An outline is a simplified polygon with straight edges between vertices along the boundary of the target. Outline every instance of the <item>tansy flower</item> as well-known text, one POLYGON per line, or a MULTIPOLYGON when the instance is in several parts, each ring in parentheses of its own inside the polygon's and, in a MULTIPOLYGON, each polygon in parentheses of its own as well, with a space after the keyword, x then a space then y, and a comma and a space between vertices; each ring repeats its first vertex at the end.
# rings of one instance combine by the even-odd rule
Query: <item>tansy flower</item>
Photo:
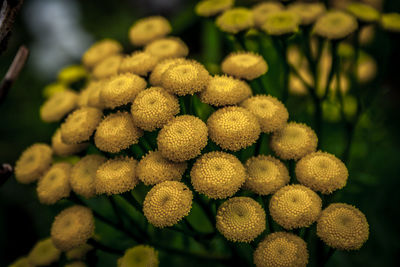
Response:
POLYGON ((258 202, 248 197, 233 197, 221 204, 218 208, 216 218, 216 227, 221 234, 230 241, 239 242, 251 242, 265 230, 266 224, 266 215, 264 210, 258 202))
POLYGON ((400 14, 398 13, 386 13, 388 14, 383 14, 381 18, 380 23, 383 29, 394 32, 400 32, 400 14))
POLYGON ((136 174, 137 161, 135 159, 127 157, 118 158, 110 159, 98 167, 96 174, 95 182, 96 194, 102 194, 104 193, 108 195, 116 194, 120 194, 131 190, 137 185, 139 181, 136 174))
POLYGON ((64 90, 53 95, 41 106, 40 111, 40 116, 43 121, 48 122, 55 122, 60 120, 77 106, 78 94, 71 90, 64 90))
POLYGON ((248 80, 252 80, 266 73, 268 69, 268 66, 266 62, 263 57, 259 55, 252 52, 235 52, 228 55, 223 61, 221 67, 223 72, 229 75, 234 76, 238 78, 243 78, 248 80))
POLYGON ((190 173, 192 185, 196 191, 214 199, 222 199, 234 195, 240 188, 245 181, 246 177, 246 172, 244 167, 240 161, 234 155, 223 152, 208 152, 197 159, 192 168, 190 173))
POLYGON ((65 84, 71 84, 87 77, 88 74, 85 68, 81 65, 72 65, 65 67, 60 71, 59 72, 57 76, 58 81, 65 84))
POLYGON ((373 57, 365 53, 360 53, 360 56, 358 57, 357 70, 357 76, 359 80, 359 82, 363 83, 367 83, 374 79, 376 76, 377 70, 377 66, 376 62, 373 57))
POLYGON ((188 215, 191 209, 193 195, 189 188, 183 183, 176 181, 165 181, 154 186, 146 195, 143 205, 143 212, 148 221, 153 225, 160 228, 171 226, 177 223, 184 217, 188 215))
POLYGON ((322 211, 321 215, 317 223, 317 235, 329 246, 343 250, 358 250, 367 240, 369 236, 369 226, 365 216, 360 210, 350 205, 342 203, 335 203, 330 205, 322 211))
POLYGON ((288 8, 288 10, 292 11, 296 13, 300 16, 301 20, 301 24, 305 25, 309 25, 315 22, 322 14, 326 12, 325 4, 321 3, 311 3, 295 2, 297 3, 290 4, 288 8))
POLYGON ((17 161, 15 167, 15 176, 16 180, 20 183, 25 184, 31 183, 37 180, 49 168, 52 161, 52 149, 48 145, 40 143, 36 143, 25 150, 17 161))
POLYGON ((347 5, 346 10, 354 16, 360 21, 366 23, 370 23, 375 22, 379 20, 380 16, 379 12, 373 7, 369 5, 362 3, 358 3, 354 2, 347 5))
POLYGON ((155 129, 163 127, 166 123, 172 119, 179 113, 180 109, 179 103, 177 98, 160 87, 151 87, 151 88, 141 91, 136 97, 131 107, 131 112, 133 119, 134 124, 144 130, 149 131, 154 131, 155 129))
POLYGON ((70 176, 70 183, 72 190, 76 193, 85 197, 85 198, 89 198, 94 197, 96 193, 95 182, 97 169, 106 161, 106 158, 102 156, 93 154, 94 155, 87 155, 78 161, 72 168, 70 176))
POLYGON ((305 241, 296 235, 286 232, 276 232, 270 234, 262 241, 258 245, 253 255, 254 260, 254 264, 258 267, 286 267, 291 266, 306 267, 308 262, 309 254, 308 255, 307 245, 305 241))
POLYGON ((176 117, 167 123, 160 131, 157 138, 157 142, 158 148, 163 157, 167 158, 170 160, 180 162, 188 160, 200 155, 202 149, 207 145, 208 137, 208 130, 206 124, 197 117, 190 115, 183 115, 176 117))
POLYGON ((265 17, 265 21, 261 27, 267 34, 272 35, 282 35, 296 33, 299 29, 299 25, 301 21, 301 18, 296 12, 288 10, 283 10, 285 11, 280 11, 268 13, 265 17))
POLYGON ((185 60, 184 62, 180 62, 172 65, 166 69, 161 78, 161 86, 169 92, 181 96, 189 94, 193 95, 193 94, 201 91, 205 89, 208 84, 211 77, 208 72, 203 65, 193 60, 185 60))
POLYGON ((145 18, 139 20, 134 24, 131 27, 129 31, 129 38, 132 44, 136 46, 142 46, 147 44, 154 40, 161 38, 165 36, 171 32, 171 26, 167 19, 163 17, 159 16, 153 16, 145 18))
POLYGON ((199 2, 198 2, 195 8, 195 11, 197 15, 205 17, 208 17, 216 15, 226 10, 231 8, 234 4, 234 0, 203 0, 199 2))
POLYGON ((166 59, 157 64, 153 70, 150 75, 149 81, 151 85, 156 86, 160 86, 161 84, 161 79, 164 72, 171 66, 178 63, 183 63, 187 61, 183 58, 169 58, 171 59, 166 59))
POLYGON ((42 178, 40 178, 37 186, 37 190, 38 198, 40 203, 49 205, 54 204, 61 199, 69 196, 71 190, 69 181, 72 164, 65 162, 61 162, 59 163, 55 163, 46 173, 42 178))
POLYGON ((158 252, 152 247, 145 245, 138 245, 136 246, 126 250, 123 256, 118 261, 118 267, 157 267, 159 264, 158 256, 158 252))
POLYGON ((287 185, 276 192, 272 197, 269 204, 270 213, 273 219, 281 226, 288 230, 296 228, 307 227, 317 220, 321 212, 322 202, 319 196, 312 190, 302 185, 287 185))
POLYGON ((352 33, 357 29, 358 25, 357 20, 351 15, 341 11, 330 11, 320 17, 315 24, 313 30, 314 33, 322 37, 329 39, 342 39, 346 37, 352 33))
POLYGON ((325 152, 318 151, 309 154, 302 158, 297 162, 295 171, 297 180, 301 183, 309 187, 315 191, 318 191, 324 194, 329 194, 336 190, 345 187, 348 176, 348 172, 344 163, 333 155, 325 152))
POLYGON ((76 110, 67 117, 64 123, 61 124, 61 137, 63 142, 67 144, 75 144, 84 142, 89 140, 97 126, 100 123, 102 115, 102 111, 98 109, 90 107, 83 107, 76 110))
POLYGON ((52 149, 55 155, 62 156, 69 156, 80 152, 84 150, 88 147, 88 143, 74 144, 66 144, 62 141, 61 137, 61 133, 60 129, 57 129, 53 136, 51 140, 52 149))
POLYGON ((42 94, 46 99, 50 97, 59 92, 61 92, 67 90, 69 90, 68 89, 67 85, 60 82, 57 82, 53 83, 46 85, 42 91, 42 94))
POLYGON ((46 266, 58 261, 60 257, 61 253, 61 251, 55 247, 51 239, 52 238, 47 238, 36 243, 34 247, 31 250, 28 255, 28 259, 29 263, 33 266, 46 266))
POLYGON ((146 81, 138 75, 130 73, 125 73, 112 77, 104 86, 100 92, 100 98, 105 107, 112 108, 127 104, 133 101, 138 93, 143 90, 146 86, 146 81))
POLYGON ((261 128, 261 131, 265 133, 270 133, 281 129, 285 126, 289 116, 289 114, 286 108, 283 103, 276 98, 269 95, 259 95, 248 98, 240 105, 245 108, 251 112, 257 118, 261 128))
POLYGON ((117 41, 109 39, 104 39, 92 45, 84 54, 82 58, 82 62, 87 68, 91 68, 106 58, 118 53, 122 51, 122 47, 117 41))
POLYGON ((261 2, 253 7, 252 9, 254 21, 256 26, 260 28, 264 23, 266 19, 268 13, 270 13, 280 11, 284 9, 284 6, 279 2, 261 2))
POLYGON ((230 33, 235 34, 243 30, 248 29, 254 26, 253 15, 252 11, 246 8, 241 7, 237 7, 225 11, 225 12, 218 16, 216 20, 216 24, 222 31, 230 33))
POLYGON ((247 178, 244 186, 254 192, 260 195, 266 195, 271 194, 275 192, 279 189, 287 184, 290 180, 289 173, 286 167, 282 162, 275 158, 271 156, 260 155, 255 157, 248 159, 245 165, 247 173, 247 178))
POLYGON ((94 68, 92 72, 93 77, 97 79, 104 79, 112 76, 117 74, 121 63, 123 58, 121 54, 117 54, 109 57, 102 61, 98 64, 94 66, 94 68))
POLYGON ((65 252, 66 258, 69 260, 80 260, 84 258, 89 251, 93 249, 93 248, 91 245, 87 244, 83 244, 65 252))
POLYGON ((131 55, 123 58, 119 67, 119 73, 123 73, 128 72, 143 76, 145 76, 150 72, 151 72, 158 62, 158 58, 154 56, 149 53, 140 51, 136 51, 131 55))
POLYGON ((20 258, 19 258, 9 265, 9 267, 32 267, 32 266, 29 262, 27 258, 28 257, 22 257, 20 258))
POLYGON ((184 172, 186 171, 187 165, 185 162, 179 163, 173 162, 163 157, 159 151, 151 151, 141 159, 138 164, 136 172, 139 179, 146 185, 153 185, 162 182, 170 180, 175 180, 180 181, 184 172))
POLYGON ((159 39, 152 42, 147 45, 144 49, 145 52, 150 54, 158 58, 158 60, 161 60, 171 58, 187 57, 189 50, 187 46, 180 38, 174 37, 169 37, 167 38, 159 39))
POLYGON ((89 88, 90 86, 90 91, 88 95, 88 106, 96 108, 101 109, 101 110, 105 108, 105 106, 100 97, 101 89, 105 87, 107 85, 108 81, 108 79, 103 79, 105 80, 91 81, 88 86, 89 88))
POLYGON ((257 118, 252 113, 241 107, 224 107, 214 112, 207 120, 207 124, 209 131, 210 139, 220 146, 224 149, 235 151, 245 148, 255 143, 259 136, 261 131, 257 118))
POLYGON ((65 265, 63 266, 65 267, 87 267, 87 266, 84 262, 80 261, 76 261, 74 262, 69 263, 65 265))
POLYGON ((250 86, 245 82, 238 79, 228 76, 220 76, 218 75, 211 78, 207 86, 204 90, 200 92, 200 100, 204 103, 210 104, 216 106, 234 105, 239 103, 251 96, 252 92, 250 86))
POLYGON ((311 128, 306 125, 301 123, 290 122, 283 128, 273 133, 270 143, 271 149, 282 159, 287 160, 292 159, 297 160, 310 153, 315 151, 317 147, 318 139, 315 133, 311 128))
POLYGON ((96 147, 103 151, 112 153, 116 153, 130 146, 139 142, 139 138, 143 135, 143 131, 135 126, 133 122, 132 117, 128 112, 116 112, 118 113, 113 113, 105 117, 100 123, 97 128, 94 136, 94 140, 96 147))
POLYGON ((55 218, 53 223, 51 227, 51 238, 55 247, 63 251, 67 251, 73 248, 81 245, 86 243, 89 238, 93 236, 94 230, 94 218, 91 210, 86 207, 78 205, 73 206, 65 209, 58 214, 55 218))

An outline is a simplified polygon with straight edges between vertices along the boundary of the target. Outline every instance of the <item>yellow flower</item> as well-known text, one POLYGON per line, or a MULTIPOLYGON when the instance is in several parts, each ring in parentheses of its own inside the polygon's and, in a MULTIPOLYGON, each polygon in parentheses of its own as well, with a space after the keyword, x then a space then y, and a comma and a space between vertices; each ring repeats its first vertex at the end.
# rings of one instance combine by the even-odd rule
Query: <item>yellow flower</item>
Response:
POLYGON ((7 267, 32 267, 32 266, 29 262, 27 258, 28 257, 21 257, 16 260, 11 264, 7 267))
POLYGON ((210 139, 223 148, 228 150, 235 151, 248 147, 255 143, 259 136, 261 131, 257 118, 247 110, 241 107, 224 107, 214 112, 207 120, 207 124, 209 131, 210 139))
POLYGON ((245 108, 255 115, 261 127, 261 131, 265 133, 270 133, 282 129, 286 125, 289 115, 287 110, 283 103, 276 98, 269 95, 258 95, 250 98, 244 101, 241 106, 245 108))
POLYGON ((72 190, 76 193, 85 197, 85 198, 89 198, 94 197, 96 193, 95 182, 97 169, 106 161, 106 158, 102 156, 93 154, 94 155, 87 155, 78 161, 72 168, 70 176, 70 183, 72 190))
POLYGON ((252 92, 250 86, 245 82, 235 78, 228 76, 220 76, 218 75, 211 78, 206 88, 200 94, 200 100, 204 103, 210 104, 216 106, 234 105, 239 103, 251 96, 252 92))
POLYGON ((291 266, 306 267, 307 265, 309 256, 306 242, 298 236, 291 233, 283 232, 276 232, 270 234, 262 241, 258 244, 253 256, 255 265, 258 267, 286 267, 291 266))
POLYGON ((259 55, 252 52, 233 52, 226 57, 223 61, 221 67, 223 72, 229 75, 234 76, 238 78, 243 78, 248 80, 252 80, 266 73, 268 69, 268 66, 266 62, 263 57, 259 55))
POLYGON ((179 163, 173 162, 163 157, 159 151, 151 151, 141 159, 138 164, 137 169, 137 175, 139 179, 146 185, 154 185, 165 181, 172 180, 180 181, 184 172, 186 171, 187 165, 185 162, 179 163))
POLYGON ((83 107, 76 110, 67 117, 65 121, 61 125, 61 137, 63 142, 67 144, 75 144, 84 142, 89 140, 101 120, 102 115, 102 111, 98 109, 90 107, 83 107))
POLYGON ((373 7, 369 5, 362 3, 358 3, 354 2, 347 5, 346 10, 354 16, 360 21, 362 22, 369 23, 375 22, 379 20, 380 16, 379 12, 373 7))
POLYGON ((154 186, 146 195, 143 205, 143 211, 145 216, 150 223, 156 227, 162 228, 164 227, 171 226, 177 223, 184 217, 188 215, 191 209, 193 195, 189 188, 183 183, 176 181, 165 181, 154 186))
POLYGON ((52 238, 47 238, 36 243, 34 247, 31 250, 28 255, 28 259, 29 263, 33 266, 46 266, 58 261, 60 257, 61 253, 61 251, 55 247, 51 239, 52 238))
POLYGON ((46 173, 43 177, 39 179, 37 187, 37 191, 38 197, 40 203, 49 205, 54 204, 61 199, 69 196, 71 188, 69 182, 71 169, 72 165, 66 162, 62 162, 58 163, 55 163, 46 173))
POLYGON ((149 81, 151 85, 156 86, 160 86, 161 84, 161 79, 164 72, 171 66, 175 64, 181 63, 185 63, 187 61, 183 58, 169 58, 171 59, 166 59, 157 64, 150 75, 149 81))
POLYGON ((88 68, 92 68, 97 64, 106 58, 118 53, 122 51, 122 47, 117 41, 110 39, 104 39, 92 45, 84 54, 82 58, 83 65, 88 68))
POLYGON ((261 2, 253 7, 252 9, 254 21, 256 26, 259 28, 263 25, 266 19, 267 15, 267 14, 283 10, 284 6, 279 2, 261 2))
POLYGON ((357 76, 360 82, 363 83, 367 83, 374 79, 376 77, 377 71, 377 66, 376 62, 373 57, 365 53, 360 53, 360 56, 358 57, 357 70, 357 76))
POLYGON ((138 75, 130 73, 125 73, 113 77, 106 83, 100 91, 100 97, 101 101, 105 107, 110 108, 114 108, 123 105, 127 104, 133 101, 138 93, 145 89, 146 85, 146 81, 138 75))
POLYGON ((208 130, 206 124, 197 117, 190 115, 184 115, 176 117, 167 123, 160 131, 157 138, 157 142, 158 148, 164 158, 177 162, 182 162, 193 158, 201 154, 201 150, 207 145, 208 137, 208 130))
POLYGON ((218 199, 222 199, 234 195, 240 188, 245 181, 246 177, 246 172, 244 167, 240 161, 234 155, 223 152, 210 152, 203 155, 197 159, 192 168, 190 174, 193 187, 197 192, 204 194, 209 198, 218 199))
POLYGON ((216 20, 216 24, 222 31, 230 33, 235 34, 239 32, 250 28, 254 26, 253 15, 252 11, 246 8, 241 7, 237 7, 225 11, 225 12, 218 16, 216 20))
POLYGON ((346 37, 352 33, 357 29, 358 25, 357 21, 352 15, 345 13, 341 11, 330 11, 320 17, 315 24, 313 30, 314 33, 322 37, 329 39, 342 39, 346 37))
POLYGON ((135 126, 133 122, 132 117, 128 112, 118 112, 107 115, 98 126, 95 133, 94 138, 94 142, 97 148, 103 151, 112 153, 116 153, 130 146, 139 142, 139 138, 143 135, 143 131, 135 126))
POLYGON ((69 260, 79 260, 84 258, 89 251, 93 249, 92 245, 84 244, 79 246, 65 252, 66 258, 69 260))
POLYGON ((216 15, 226 10, 231 8, 234 4, 234 0, 203 0, 199 2, 198 2, 195 8, 195 11, 197 15, 205 17, 208 17, 216 15))
POLYGON ((305 25, 309 25, 315 22, 322 14, 326 12, 325 4, 321 3, 310 3, 296 2, 294 3, 289 5, 288 10, 292 11, 298 14, 301 18, 301 24, 305 25))
POLYGON ((329 194, 336 190, 345 187, 348 176, 348 172, 344 163, 333 155, 325 152, 318 151, 308 154, 297 162, 295 171, 297 180, 301 183, 315 191, 318 191, 324 194, 329 194))
POLYGON ((51 140, 51 143, 52 149, 55 155, 62 156, 69 156, 80 152, 84 150, 88 147, 89 143, 73 144, 66 144, 62 141, 60 129, 57 129, 53 136, 51 140))
POLYGON ((68 85, 78 81, 87 77, 89 75, 88 74, 85 68, 81 65, 69 65, 71 66, 64 67, 58 74, 58 81, 64 84, 68 85))
POLYGON ((292 159, 297 160, 310 153, 315 151, 317 147, 318 139, 315 133, 311 128, 306 125, 301 123, 289 122, 285 127, 280 130, 273 133, 270 144, 273 151, 282 159, 287 160, 292 159))
POLYGON ((167 19, 163 17, 159 16, 153 16, 145 18, 139 20, 134 24, 131 27, 129 31, 129 38, 132 44, 136 46, 142 46, 147 44, 154 40, 161 38, 165 36, 171 32, 171 26, 167 19))
POLYGON ((253 157, 247 160, 246 165, 246 170, 248 175, 245 183, 244 187, 249 189, 254 192, 260 195, 266 195, 271 194, 275 192, 279 189, 286 185, 290 180, 289 173, 286 167, 282 162, 275 158, 271 156, 259 155, 260 156, 253 157))
POLYGON ((116 54, 107 58, 96 65, 94 67, 92 73, 93 77, 97 79, 104 79, 115 75, 118 74, 118 71, 123 58, 121 54, 116 54))
POLYGON ((152 247, 145 245, 138 245, 136 246, 126 250, 123 256, 123 257, 118 260, 118 267, 157 267, 159 264, 158 256, 158 252, 152 247))
POLYGON ((367 240, 369 236, 369 226, 365 216, 360 210, 350 205, 342 203, 335 203, 330 205, 322 211, 321 215, 317 223, 317 235, 329 246, 343 250, 358 250, 367 240))
POLYGON ((144 49, 145 52, 150 54, 158 58, 158 60, 161 60, 171 58, 187 57, 189 50, 187 46, 180 38, 174 37, 166 37, 168 38, 159 39, 152 42, 146 45, 144 49))
POLYGON ((295 228, 308 227, 317 220, 320 215, 322 206, 321 198, 312 190, 305 186, 296 184, 297 185, 288 185, 278 190, 272 197, 269 204, 269 208, 271 216, 277 223, 286 229, 290 230, 295 228))
POLYGON ((104 193, 108 195, 116 194, 120 194, 132 190, 137 185, 139 181, 136 172, 137 162, 135 159, 127 157, 118 158, 110 159, 98 167, 95 180, 96 194, 102 194, 104 193))
POLYGON ((151 88, 141 91, 136 97, 131 107, 131 112, 133 119, 134 124, 144 130, 149 131, 154 131, 155 129, 163 127, 167 122, 173 119, 175 115, 179 114, 180 108, 179 103, 177 98, 160 87, 151 87, 151 88))
POLYGON ((285 10, 283 11, 271 12, 266 15, 264 23, 261 27, 267 34, 272 35, 282 35, 296 33, 299 29, 299 25, 301 21, 301 17, 296 12, 289 10, 285 10))
POLYGON ((55 93, 41 106, 40 111, 40 116, 43 121, 48 122, 55 122, 60 120, 66 115, 76 108, 77 104, 78 95, 73 91, 68 89, 63 91, 55 93))
POLYGON ((79 246, 86 243, 89 238, 93 236, 95 226, 94 223, 94 218, 91 210, 86 207, 78 205, 74 205, 61 211, 55 218, 53 223, 51 227, 51 238, 55 247, 63 251, 67 251, 71 249, 79 246))
POLYGON ((380 23, 383 29, 394 32, 400 32, 400 14, 398 13, 386 13, 388 14, 383 14, 381 18, 380 23))
POLYGON ((84 262, 80 261, 74 261, 76 262, 72 262, 65 265, 64 267, 87 267, 87 266, 84 262))
POLYGON ((25 150, 17 161, 15 167, 15 177, 18 182, 24 184, 32 183, 42 176, 42 174, 48 170, 52 161, 52 149, 46 144, 36 143, 25 150))
POLYGON ((55 94, 63 91, 68 90, 68 86, 60 82, 54 82, 56 83, 52 83, 45 86, 42 92, 43 95, 46 99, 51 97, 55 94))
POLYGON ((248 197, 233 197, 221 204, 218 208, 216 218, 216 227, 221 234, 230 241, 237 242, 251 242, 265 230, 266 226, 266 215, 264 210, 258 202, 248 197))
POLYGON ((154 69, 158 62, 158 58, 149 53, 140 51, 137 51, 132 54, 123 58, 119 67, 119 73, 124 73, 128 72, 143 76, 145 76, 154 69))

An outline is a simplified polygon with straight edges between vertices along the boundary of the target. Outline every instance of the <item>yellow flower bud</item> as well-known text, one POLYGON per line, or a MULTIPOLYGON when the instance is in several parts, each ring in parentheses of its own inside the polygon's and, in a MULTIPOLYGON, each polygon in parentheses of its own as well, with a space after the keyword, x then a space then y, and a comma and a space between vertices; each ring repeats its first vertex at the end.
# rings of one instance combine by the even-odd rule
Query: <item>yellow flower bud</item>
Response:
POLYGON ((314 26, 313 30, 315 34, 328 39, 342 39, 346 37, 352 33, 357 29, 358 25, 357 21, 352 15, 345 13, 341 11, 329 11, 318 19, 314 26))
POLYGON ((241 7, 237 7, 225 11, 225 12, 218 16, 216 20, 216 24, 222 31, 230 33, 235 34, 239 32, 250 28, 254 26, 253 15, 252 11, 246 8, 241 7))
POLYGON ((94 67, 92 74, 94 78, 99 79, 104 79, 113 76, 117 74, 121 63, 123 58, 121 54, 116 54, 107 58, 96 65, 94 67))
POLYGON ((379 20, 380 16, 379 12, 373 7, 369 5, 362 3, 358 3, 354 2, 347 5, 346 10, 358 19, 358 20, 362 22, 369 23, 375 22, 379 20))
POLYGON ((229 75, 234 76, 238 78, 243 78, 248 80, 252 80, 259 77, 267 72, 268 66, 266 62, 263 57, 259 55, 252 52, 235 52, 230 54, 226 57, 222 63, 221 67, 223 72, 229 75))
POLYGON ((61 251, 55 247, 51 239, 52 238, 47 238, 36 243, 34 247, 31 250, 28 255, 28 259, 29 263, 33 266, 46 266, 58 261, 60 257, 61 253, 61 251))
POLYGON ((154 69, 158 62, 158 58, 149 53, 145 52, 138 51, 136 52, 135 52, 131 55, 123 58, 119 67, 119 73, 124 73, 128 72, 143 76, 145 76, 154 69))
POLYGON ((144 49, 145 52, 150 54, 158 58, 158 60, 161 60, 171 58, 187 57, 189 50, 187 46, 180 38, 174 37, 169 37, 167 38, 159 39, 152 42, 146 45, 144 49))
POLYGON ((261 2, 253 7, 252 10, 255 24, 259 29, 263 25, 266 19, 267 15, 267 14, 283 10, 284 6, 279 2, 261 2))
POLYGON ((63 117, 76 108, 77 104, 78 96, 74 91, 70 90, 63 90, 65 91, 58 92, 53 95, 41 106, 40 111, 40 116, 43 121, 48 122, 55 122, 61 120, 63 117))
POLYGON ((152 247, 145 245, 138 245, 136 246, 126 250, 123 256, 118 261, 118 267, 158 267, 159 263, 158 256, 158 252, 152 247))
POLYGON ((171 26, 167 19, 163 17, 159 16, 153 16, 145 18, 139 20, 134 24, 131 27, 129 31, 129 38, 132 44, 136 46, 142 46, 147 44, 154 40, 161 38, 165 36, 171 32, 171 26))
POLYGON ((164 72, 171 66, 178 63, 183 63, 187 61, 183 58, 169 58, 171 59, 166 59, 157 64, 151 73, 149 81, 151 85, 156 86, 160 86, 161 84, 161 79, 164 72))
POLYGON ((60 129, 57 129, 53 136, 51 141, 52 149, 55 155, 62 156, 69 156, 80 152, 84 150, 88 147, 88 143, 74 144, 66 144, 62 141, 60 129))
POLYGON ((82 58, 82 62, 87 68, 91 68, 106 58, 122 51, 122 47, 117 41, 109 39, 104 39, 92 45, 84 54, 82 58))
POLYGON ((292 11, 299 15, 301 19, 301 24, 304 25, 309 25, 315 22, 320 16, 326 12, 325 4, 321 3, 310 3, 300 2, 296 2, 294 3, 289 5, 288 10, 292 11))
POLYGON ((282 35, 295 33, 299 30, 299 26, 301 21, 301 17, 296 12, 289 10, 285 10, 281 11, 273 12, 267 14, 265 17, 265 21, 261 27, 267 34, 272 35, 282 35))

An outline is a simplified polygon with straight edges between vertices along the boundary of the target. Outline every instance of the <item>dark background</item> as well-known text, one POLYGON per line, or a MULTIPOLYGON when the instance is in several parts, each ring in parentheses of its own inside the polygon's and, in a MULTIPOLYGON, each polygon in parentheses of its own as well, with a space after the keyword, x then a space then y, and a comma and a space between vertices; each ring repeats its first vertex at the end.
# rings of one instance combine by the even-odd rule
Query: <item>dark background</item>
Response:
MULTIPOLYGON (((174 0, 107 1, 103 0, 25 0, 16 22, 6 51, 0 55, 0 76, 4 75, 19 46, 24 43, 31 51, 28 62, 4 103, 0 104, 0 162, 8 162, 14 164, 23 150, 34 142, 49 142, 52 134, 57 125, 42 123, 39 117, 39 107, 44 100, 42 93, 44 86, 55 81, 57 72, 65 65, 80 62, 80 56, 93 41, 106 37, 118 39, 127 50, 131 50, 127 35, 130 25, 138 18, 155 14, 162 14, 170 19, 174 30, 173 34, 181 37, 189 45, 191 57, 203 60, 208 58, 205 44, 202 40, 203 26, 200 20, 193 12, 194 1, 174 0)), ((400 252, 399 229, 400 180, 399 173, 399 97, 400 77, 399 73, 400 55, 400 34, 383 34, 367 48, 379 64, 377 92, 363 122, 357 127, 348 167, 350 175, 347 187, 342 191, 342 201, 356 206, 366 214, 370 227, 370 238, 360 251, 353 252, 335 252, 328 266, 394 266, 399 264, 395 254, 400 252)), ((18 257, 27 254, 37 240, 48 236, 51 223, 55 214, 59 211, 60 207, 48 207, 38 203, 34 186, 19 185, 12 176, 0 189, 0 266, 7 265, 18 257)), ((322 148, 328 152, 340 154, 343 149, 343 131, 340 125, 326 123, 324 127, 322 148)), ((385 12, 400 11, 400 1, 387 0, 382 7, 385 12)), ((305 109, 289 106, 289 112, 296 108, 290 118, 308 121, 307 115, 300 113, 305 109)))

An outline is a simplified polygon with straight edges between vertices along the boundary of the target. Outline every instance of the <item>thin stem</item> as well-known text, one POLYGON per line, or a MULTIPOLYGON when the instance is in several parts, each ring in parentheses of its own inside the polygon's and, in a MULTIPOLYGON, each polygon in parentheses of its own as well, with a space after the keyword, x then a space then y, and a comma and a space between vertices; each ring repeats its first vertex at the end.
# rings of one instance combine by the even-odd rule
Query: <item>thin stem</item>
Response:
POLYGON ((132 191, 129 191, 119 195, 122 197, 130 204, 139 212, 143 215, 142 205, 135 199, 131 192, 132 191))
MULTIPOLYGON (((274 231, 272 223, 272 219, 269 212, 266 212, 267 226, 267 229, 269 233, 275 232, 274 231)), ((269 207, 270 196, 263 196, 265 210, 267 211, 267 210, 269 207)))
POLYGON ((181 97, 179 97, 179 102, 181 110, 181 112, 183 115, 187 114, 187 111, 184 99, 181 95, 181 97))
POLYGON ((107 252, 111 254, 115 254, 119 255, 123 254, 123 250, 116 249, 112 247, 107 246, 103 244, 102 244, 96 240, 92 238, 87 241, 87 244, 91 245, 96 249, 103 250, 101 251, 107 252))
POLYGON ((114 197, 115 196, 111 196, 108 198, 113 209, 115 215, 116 215, 118 222, 118 223, 122 229, 123 225, 123 220, 115 200, 114 197))
POLYGON ((323 100, 327 98, 332 81, 334 77, 335 73, 339 71, 338 65, 339 63, 339 57, 337 53, 338 47, 338 42, 336 41, 332 41, 331 53, 332 57, 332 62, 330 72, 329 72, 325 90, 322 98, 323 100))
POLYGON ((331 257, 336 251, 334 248, 330 247, 329 248, 329 249, 325 257, 324 261, 323 266, 325 266, 327 262, 328 262, 331 257))

